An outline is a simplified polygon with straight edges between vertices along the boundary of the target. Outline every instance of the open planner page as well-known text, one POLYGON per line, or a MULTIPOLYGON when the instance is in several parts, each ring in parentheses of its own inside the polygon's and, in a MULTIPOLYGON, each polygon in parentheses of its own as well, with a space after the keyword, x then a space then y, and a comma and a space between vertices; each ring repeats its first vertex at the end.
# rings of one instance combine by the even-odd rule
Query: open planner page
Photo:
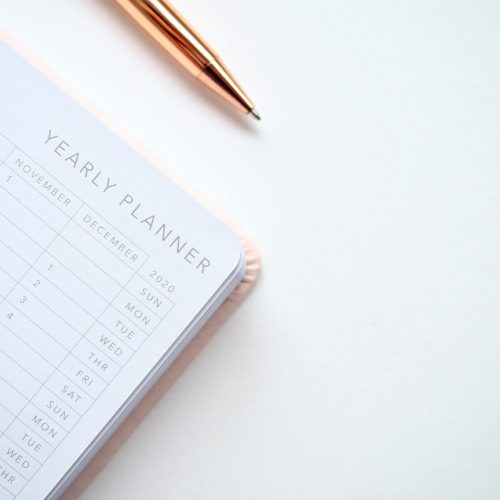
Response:
POLYGON ((240 280, 244 267, 240 242, 230 230, 81 107, 19 55, 0 41, 0 500, 20 499, 35 500, 57 496, 144 391, 169 363, 206 318, 240 280))

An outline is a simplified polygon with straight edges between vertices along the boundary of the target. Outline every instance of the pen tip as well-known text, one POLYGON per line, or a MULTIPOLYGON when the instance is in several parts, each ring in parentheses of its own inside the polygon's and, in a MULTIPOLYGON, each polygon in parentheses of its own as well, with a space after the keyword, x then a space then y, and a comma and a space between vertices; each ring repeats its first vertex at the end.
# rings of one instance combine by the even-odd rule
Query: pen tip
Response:
POLYGON ((254 109, 253 108, 250 112, 252 116, 256 119, 260 121, 261 119, 261 118, 258 112, 254 109))

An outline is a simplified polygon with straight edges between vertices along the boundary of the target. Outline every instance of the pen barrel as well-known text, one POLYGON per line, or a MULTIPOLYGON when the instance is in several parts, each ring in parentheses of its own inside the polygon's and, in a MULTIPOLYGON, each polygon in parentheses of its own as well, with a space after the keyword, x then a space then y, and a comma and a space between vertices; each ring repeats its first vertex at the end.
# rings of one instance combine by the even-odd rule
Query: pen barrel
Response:
POLYGON ((173 7, 163 0, 115 0, 137 24, 141 26, 146 32, 190 73, 195 77, 244 113, 249 113, 255 106, 215 53, 203 39, 173 7))
POLYGON ((201 37, 173 7, 160 0, 115 0, 144 30, 188 71, 197 78, 203 70, 217 57, 201 37))

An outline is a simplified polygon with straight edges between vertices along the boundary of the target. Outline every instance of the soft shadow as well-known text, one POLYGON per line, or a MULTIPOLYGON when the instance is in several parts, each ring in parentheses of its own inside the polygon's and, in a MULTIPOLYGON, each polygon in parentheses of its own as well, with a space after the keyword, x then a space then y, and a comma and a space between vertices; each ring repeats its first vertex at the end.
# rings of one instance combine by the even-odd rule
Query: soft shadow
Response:
POLYGON ((160 58, 168 71, 181 81, 183 85, 188 86, 194 97, 200 101, 200 110, 203 103, 207 103, 211 108, 245 132, 257 136, 259 133, 258 124, 251 116, 247 116, 239 112, 223 99, 212 91, 199 82, 187 72, 174 60, 151 38, 116 4, 107 0, 88 0, 100 5, 100 8, 107 10, 110 14, 119 17, 129 28, 130 36, 133 37, 148 50, 152 51, 156 57, 160 58))

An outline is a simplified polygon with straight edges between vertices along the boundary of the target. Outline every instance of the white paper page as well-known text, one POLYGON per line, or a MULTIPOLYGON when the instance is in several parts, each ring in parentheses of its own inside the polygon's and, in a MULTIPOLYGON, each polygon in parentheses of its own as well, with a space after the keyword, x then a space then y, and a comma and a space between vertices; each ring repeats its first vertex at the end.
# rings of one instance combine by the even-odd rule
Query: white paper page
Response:
POLYGON ((235 235, 8 47, 0 44, 0 500, 45 498, 200 311, 238 267, 242 251, 235 235))

